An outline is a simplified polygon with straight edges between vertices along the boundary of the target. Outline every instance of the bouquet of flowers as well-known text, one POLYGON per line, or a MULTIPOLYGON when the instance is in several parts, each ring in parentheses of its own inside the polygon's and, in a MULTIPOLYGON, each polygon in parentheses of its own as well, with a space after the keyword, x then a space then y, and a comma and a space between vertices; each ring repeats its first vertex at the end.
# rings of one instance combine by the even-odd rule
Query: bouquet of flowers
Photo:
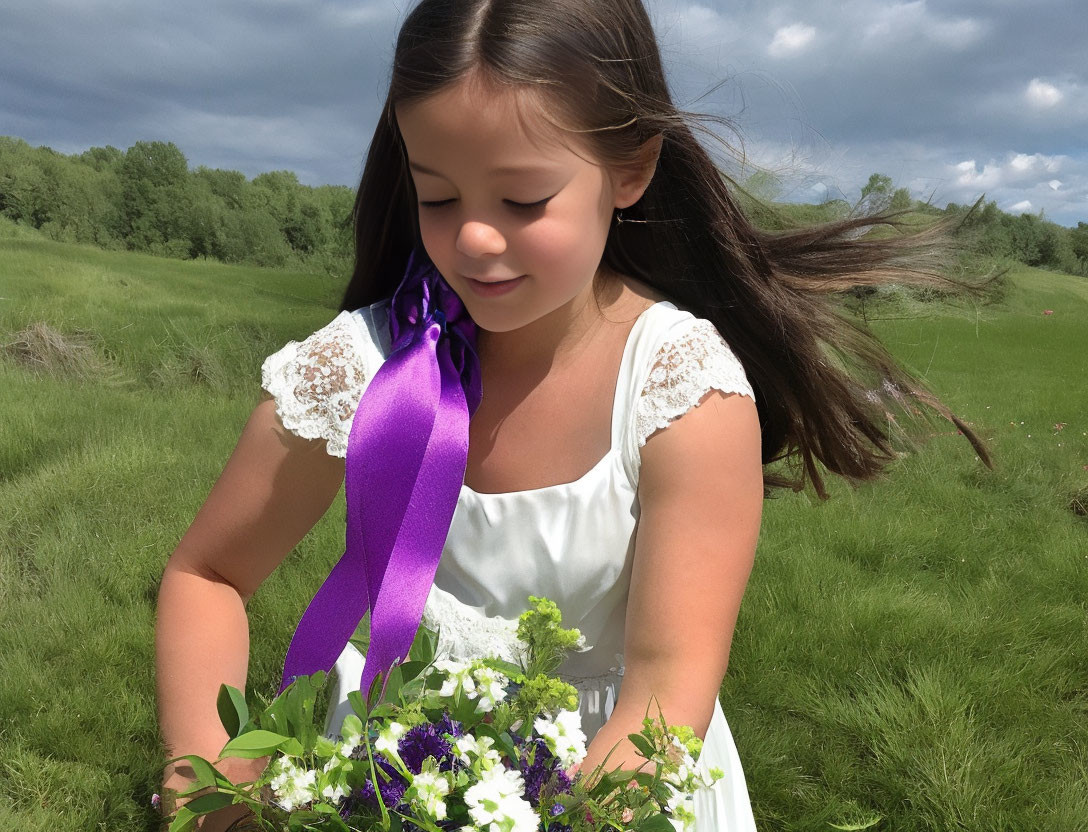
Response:
POLYGON ((558 608, 549 599, 529 596, 530 608, 519 617, 517 633, 522 650, 519 663, 487 657, 467 662, 435 657, 436 634, 421 626, 407 660, 378 675, 365 696, 357 690, 347 696, 354 712, 344 719, 339 735, 324 735, 315 720, 315 704, 327 679, 324 671, 296 678, 259 713, 251 714, 240 690, 224 685, 219 694, 219 714, 231 738, 220 756, 270 759, 262 774, 252 783, 233 783, 201 756, 185 755, 197 777, 183 798, 203 791, 175 812, 168 832, 195 830, 197 817, 232 804, 245 803, 253 811, 252 828, 281 832, 296 830, 470 832, 596 832, 607 829, 664 832, 689 828, 693 822, 693 794, 724 776, 718 768, 701 775, 695 765, 703 744, 688 726, 666 726, 663 719, 644 718, 642 731, 627 735, 652 771, 604 770, 604 762, 590 773, 567 774, 587 755, 575 688, 550 675, 582 637, 578 630, 561 628, 558 608))

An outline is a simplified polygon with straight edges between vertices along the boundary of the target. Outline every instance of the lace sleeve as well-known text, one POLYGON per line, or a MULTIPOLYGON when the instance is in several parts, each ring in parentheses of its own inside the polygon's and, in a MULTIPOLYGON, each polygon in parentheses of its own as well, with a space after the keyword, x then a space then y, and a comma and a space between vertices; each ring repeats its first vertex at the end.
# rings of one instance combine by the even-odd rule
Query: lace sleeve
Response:
POLYGON ((698 403, 708 391, 715 389, 725 393, 737 393, 755 398, 742 365, 710 320, 693 317, 694 322, 680 334, 664 342, 658 350, 636 406, 634 428, 638 447, 642 447, 655 431, 664 427, 698 403))
POLYGON ((285 428, 302 437, 310 439, 325 439, 328 454, 346 458, 347 441, 354 412, 372 373, 368 371, 366 358, 358 344, 358 325, 350 312, 342 311, 331 322, 300 342, 291 341, 278 351, 266 358, 262 366, 262 387, 274 397, 277 412, 285 428))

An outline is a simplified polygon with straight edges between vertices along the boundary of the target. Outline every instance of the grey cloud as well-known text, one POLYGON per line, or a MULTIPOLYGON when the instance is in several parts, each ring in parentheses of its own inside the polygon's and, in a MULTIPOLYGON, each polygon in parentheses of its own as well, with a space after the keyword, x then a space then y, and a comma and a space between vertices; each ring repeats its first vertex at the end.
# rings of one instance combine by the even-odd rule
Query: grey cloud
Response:
MULTIPOLYGON (((936 201, 966 201, 984 190, 1005 208, 1028 201, 1062 223, 1088 219, 1088 66, 1084 59, 1088 9, 1082 0, 962 0, 895 2, 884 0, 785 0, 772 6, 755 0, 648 1, 678 104, 736 117, 752 159, 780 171, 793 198, 817 198, 823 193, 855 195, 870 173, 879 169, 922 197, 936 191, 936 201), (1013 159, 1038 155, 1057 160, 1058 172, 1015 169, 1013 159), (1026 91, 1038 79, 1034 107, 1026 91), (964 164, 971 160, 978 174, 968 177, 964 164)), ((356 183, 385 88, 396 28, 413 3, 292 0, 210 0, 201 4, 119 0, 0 0, 0 131, 67 152, 109 143, 123 148, 148 137, 174 140, 195 164, 237 168, 249 174, 289 167, 308 183, 356 183)))
POLYGON ((915 185, 916 196, 927 196, 935 187, 937 201, 964 201, 978 194, 954 166, 969 160, 997 167, 1020 155, 1061 156, 1066 175, 1057 191, 1042 181, 985 181, 988 196, 1007 206, 1026 200, 1066 224, 1088 218, 1088 184, 1082 171, 1088 155, 1084 137, 1088 123, 1088 65, 1083 58, 1088 27, 1088 8, 1076 0, 1027 4, 1004 2, 897 3, 862 0, 778 4, 771 10, 752 3, 694 3, 660 0, 652 5, 662 39, 678 52, 689 43, 674 88, 691 98, 724 77, 732 80, 701 107, 736 115, 752 153, 791 180, 794 194, 823 193, 812 188, 814 178, 834 192, 856 193, 871 171, 884 170, 905 186, 915 185), (1052 107, 1031 107, 1026 94, 1033 78, 1056 87, 1063 99, 1052 107), (796 49, 768 49, 783 29, 796 49))

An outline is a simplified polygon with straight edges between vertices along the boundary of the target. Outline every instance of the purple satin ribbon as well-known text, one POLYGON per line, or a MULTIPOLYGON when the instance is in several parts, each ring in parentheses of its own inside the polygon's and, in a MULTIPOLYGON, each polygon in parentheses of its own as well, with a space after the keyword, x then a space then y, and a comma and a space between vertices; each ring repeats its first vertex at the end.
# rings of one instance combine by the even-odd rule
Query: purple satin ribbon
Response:
POLYGON ((377 673, 387 674, 395 663, 405 660, 416 635, 454 513, 467 464, 469 421, 483 397, 476 343, 477 327, 460 299, 425 256, 414 250, 409 257, 405 275, 389 305, 390 354, 375 374, 358 403, 349 435, 346 457, 345 492, 347 508, 346 550, 301 617, 285 659, 280 692, 296 677, 332 668, 367 610, 371 611, 369 645, 360 684, 364 697, 377 673))

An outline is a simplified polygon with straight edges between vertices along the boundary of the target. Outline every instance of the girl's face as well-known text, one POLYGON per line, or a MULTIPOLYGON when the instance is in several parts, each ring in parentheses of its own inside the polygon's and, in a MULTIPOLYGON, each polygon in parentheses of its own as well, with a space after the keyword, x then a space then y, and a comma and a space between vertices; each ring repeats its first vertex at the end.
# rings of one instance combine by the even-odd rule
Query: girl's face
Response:
POLYGON ((612 219, 614 193, 607 169, 588 159, 588 152, 579 145, 578 153, 543 139, 544 130, 523 131, 514 91, 489 91, 460 81, 426 99, 395 108, 417 196, 420 232, 427 254, 481 328, 494 332, 512 331, 556 311, 559 319, 567 318, 590 297, 612 219), (501 294, 484 292, 473 278, 490 281, 520 278, 501 294))

